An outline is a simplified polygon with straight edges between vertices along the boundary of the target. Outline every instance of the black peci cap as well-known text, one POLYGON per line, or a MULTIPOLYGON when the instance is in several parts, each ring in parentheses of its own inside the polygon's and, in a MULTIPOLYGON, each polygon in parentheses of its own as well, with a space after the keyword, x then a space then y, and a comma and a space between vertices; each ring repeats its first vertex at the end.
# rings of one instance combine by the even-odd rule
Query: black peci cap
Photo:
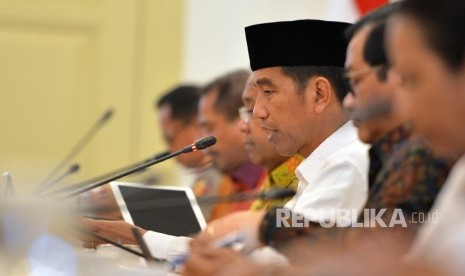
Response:
POLYGON ((344 67, 347 44, 344 34, 345 29, 351 25, 349 23, 315 20, 297 20, 259 24, 246 27, 245 30, 251 68, 253 71, 264 68, 278 66, 329 66, 344 67))

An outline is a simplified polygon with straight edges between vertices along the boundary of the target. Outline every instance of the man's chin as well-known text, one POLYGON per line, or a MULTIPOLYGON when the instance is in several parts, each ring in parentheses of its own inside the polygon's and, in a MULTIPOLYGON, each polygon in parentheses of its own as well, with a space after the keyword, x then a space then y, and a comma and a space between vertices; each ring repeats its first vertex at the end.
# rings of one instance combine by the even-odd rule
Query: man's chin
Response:
POLYGON ((259 165, 263 163, 263 159, 261 155, 255 154, 251 155, 250 153, 248 156, 250 161, 254 164, 255 164, 259 165))
MULTIPOLYGON (((365 125, 361 124, 357 127, 359 141, 360 140, 364 143, 371 144, 375 142, 376 142, 375 136, 374 134, 375 132, 365 127, 365 125)), ((380 136, 379 138, 381 138, 380 136)))

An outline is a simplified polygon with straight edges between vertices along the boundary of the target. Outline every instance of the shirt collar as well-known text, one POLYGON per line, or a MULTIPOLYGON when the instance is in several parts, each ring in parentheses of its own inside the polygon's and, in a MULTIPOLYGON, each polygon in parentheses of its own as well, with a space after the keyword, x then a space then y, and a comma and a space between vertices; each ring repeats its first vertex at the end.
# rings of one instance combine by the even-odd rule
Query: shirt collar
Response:
POLYGON ((334 153, 358 139, 356 128, 353 125, 352 121, 348 121, 323 141, 296 169, 296 175, 301 179, 305 179, 308 183, 309 181, 306 176, 310 177, 318 172, 323 162, 321 161, 326 159, 334 153), (303 170, 306 173, 302 173, 303 170))

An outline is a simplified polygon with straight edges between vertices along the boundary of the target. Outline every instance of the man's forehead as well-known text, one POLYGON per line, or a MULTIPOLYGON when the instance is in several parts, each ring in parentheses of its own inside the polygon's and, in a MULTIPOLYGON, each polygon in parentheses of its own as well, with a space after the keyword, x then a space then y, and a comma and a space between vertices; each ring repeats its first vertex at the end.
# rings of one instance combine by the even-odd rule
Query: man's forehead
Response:
POLYGON ((263 85, 271 85, 274 83, 274 79, 276 79, 276 77, 283 76, 281 67, 272 67, 270 68, 266 68, 258 70, 253 73, 253 81, 254 85, 258 86, 263 85))
POLYGON ((166 115, 170 116, 171 114, 171 106, 167 104, 163 104, 165 105, 161 105, 158 109, 158 113, 162 116, 168 116, 166 115))
POLYGON ((217 94, 216 90, 213 90, 201 96, 199 103, 199 110, 198 108, 199 113, 202 113, 216 111, 214 106, 217 100, 217 94))
POLYGON ((225 117, 224 113, 220 112, 215 106, 214 101, 212 101, 207 104, 201 105, 201 109, 200 107, 199 110, 198 119, 201 124, 213 124, 214 122, 227 120, 225 118, 225 117))

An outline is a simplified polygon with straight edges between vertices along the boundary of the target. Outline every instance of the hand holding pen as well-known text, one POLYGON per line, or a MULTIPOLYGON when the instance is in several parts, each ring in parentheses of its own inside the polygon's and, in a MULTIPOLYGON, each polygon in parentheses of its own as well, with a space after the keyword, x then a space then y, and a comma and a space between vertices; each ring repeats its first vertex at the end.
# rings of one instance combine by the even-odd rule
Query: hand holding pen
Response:
MULTIPOLYGON (((241 232, 236 232, 222 238, 222 239, 214 243, 214 245, 209 247, 199 247, 191 248, 190 254, 182 259, 184 266, 182 273, 184 275, 214 275, 223 270, 229 266, 237 266, 239 267, 247 262, 246 258, 236 250, 240 250, 243 246, 245 235, 241 232)), ((180 257, 177 261, 181 261, 180 257)))
MULTIPOLYGON (((244 240, 245 240, 245 236, 243 232, 234 232, 213 243, 213 246, 206 245, 199 248, 200 250, 191 247, 191 251, 197 252, 210 251, 216 249, 231 249, 237 252, 242 249, 244 240)), ((186 254, 173 254, 168 257, 168 261, 174 265, 178 269, 184 265, 187 259, 191 257, 191 254, 186 255, 186 254)))

